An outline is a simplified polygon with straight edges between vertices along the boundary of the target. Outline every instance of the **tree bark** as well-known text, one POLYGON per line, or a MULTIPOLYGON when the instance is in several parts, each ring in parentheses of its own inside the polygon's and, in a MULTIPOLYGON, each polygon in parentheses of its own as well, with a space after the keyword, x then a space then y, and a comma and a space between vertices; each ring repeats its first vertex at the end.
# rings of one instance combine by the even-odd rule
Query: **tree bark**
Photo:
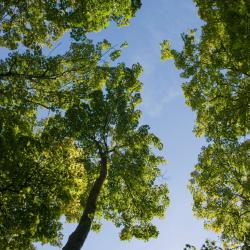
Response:
POLYGON ((91 190, 87 199, 87 201, 85 209, 80 219, 80 221, 74 232, 70 235, 67 242, 63 248, 61 249, 64 250, 80 250, 84 243, 87 237, 90 230, 96 209, 97 200, 99 196, 104 182, 107 176, 107 157, 104 155, 102 155, 100 163, 101 166, 100 173, 93 186, 91 190))

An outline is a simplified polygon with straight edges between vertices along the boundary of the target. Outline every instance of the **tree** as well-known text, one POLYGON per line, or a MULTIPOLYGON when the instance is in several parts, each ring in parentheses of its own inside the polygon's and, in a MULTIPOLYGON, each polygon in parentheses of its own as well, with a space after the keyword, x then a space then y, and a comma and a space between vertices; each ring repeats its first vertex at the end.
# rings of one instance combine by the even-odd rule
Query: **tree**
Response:
POLYGON ((182 51, 172 49, 169 42, 165 41, 161 44, 162 54, 162 59, 174 59, 176 67, 182 70, 181 76, 187 79, 183 86, 186 102, 197 114, 196 123, 194 131, 197 136, 205 136, 210 145, 204 147, 194 171, 190 186, 194 199, 194 212, 199 217, 205 219, 205 225, 222 235, 222 240, 232 244, 237 243, 241 247, 249 247, 249 232, 250 225, 249 210, 244 208, 249 206, 249 177, 250 173, 249 164, 249 141, 248 137, 250 125, 249 115, 250 70, 249 35, 250 37, 249 20, 250 6, 248 1, 243 0, 239 2, 218 0, 214 1, 203 1, 195 0, 200 16, 205 22, 202 28, 200 40, 196 39, 196 33, 193 29, 187 34, 183 34, 184 47, 182 51), (244 202, 240 197, 244 192, 244 202), (245 184, 240 185, 237 181, 245 184))
MULTIPOLYGON (((29 48, 25 53, 12 52, 7 59, 0 61, 0 91, 1 97, 0 108, 1 126, 0 133, 1 153, 0 164, 1 183, 0 187, 1 205, 0 214, 1 246, 8 248, 33 249, 32 242, 37 241, 59 245, 61 224, 59 220, 62 215, 66 215, 68 221, 76 221, 81 217, 85 222, 85 235, 89 230, 93 220, 92 213, 98 198, 97 215, 101 211, 106 219, 113 220, 117 226, 123 225, 124 229, 121 235, 123 239, 133 237, 147 239, 157 235, 157 230, 149 221, 155 216, 162 216, 168 202, 166 185, 155 185, 155 180, 160 173, 157 167, 164 160, 160 157, 156 157, 150 150, 149 144, 153 142, 160 147, 160 143, 154 135, 150 134, 147 126, 138 127, 139 112, 131 107, 126 110, 126 104, 117 98, 110 99, 111 103, 107 102, 106 114, 110 108, 116 107, 117 111, 106 124, 99 124, 99 126, 107 126, 105 144, 109 139, 116 143, 128 140, 129 135, 130 145, 116 146, 109 153, 92 140, 93 145, 82 146, 74 127, 70 126, 68 116, 81 110, 93 94, 92 103, 97 102, 102 86, 109 77, 115 76, 117 81, 136 82, 136 89, 140 88, 135 76, 140 70, 139 65, 132 70, 122 66, 115 68, 109 67, 108 63, 101 64, 102 57, 111 52, 110 56, 113 61, 119 56, 120 50, 114 50, 107 40, 94 46, 85 36, 86 32, 97 31, 107 27, 111 20, 116 22, 119 26, 126 25, 140 7, 140 0, 124 1, 111 1, 41 1, 36 5, 31 1, 22 2, 4 1, 0 4, 0 45, 14 51, 20 44, 29 48), (73 41, 69 51, 62 55, 52 56, 43 55, 42 46, 52 46, 65 32, 69 32, 73 41), (101 176, 94 181, 98 171, 98 155, 103 172, 107 168, 107 177, 101 176), (127 166, 126 174, 132 178, 122 183, 121 163, 127 166), (132 207, 125 214, 125 203, 119 203, 122 197, 132 207), (121 122, 129 122, 126 137, 121 130, 124 126, 121 122), (119 185, 109 180, 109 187, 103 179, 109 179, 111 175, 120 183, 119 185), (38 118, 40 112, 47 113, 42 121, 38 118), (123 153, 131 162, 122 162, 123 153), (115 171, 110 169, 111 163, 117 166, 115 171), (130 189, 130 196, 126 197, 124 192, 130 189), (108 201, 107 192, 115 203, 108 201), (138 172, 137 180, 132 176, 134 172, 138 172), (86 210, 80 217, 82 206, 86 210), (139 198, 144 194, 143 203, 139 198), (132 77, 127 79, 122 74, 126 72, 126 77, 132 77), (138 163, 137 170, 132 168, 138 163), (90 198, 84 201, 87 194, 90 198), (133 148, 139 152, 132 152, 133 148), (142 172, 148 168, 149 172, 142 172), (138 139, 145 140, 139 143, 138 139), (100 192, 102 185, 104 190, 100 192)), ((127 94, 123 100, 135 104, 140 98, 138 93, 133 97, 131 88, 131 95, 127 94)), ((102 110, 102 105, 93 110, 99 114, 102 110)), ((86 122, 91 126, 88 120, 81 120, 83 128, 86 122)), ((91 135, 99 132, 97 126, 91 135)), ((96 123, 101 122, 98 117, 94 117, 96 123)), ((88 129, 81 134, 90 135, 88 129)), ((79 122, 77 117, 70 122, 79 122)), ((96 223, 92 228, 98 228, 96 223)))
POLYGON ((116 67, 107 69, 106 79, 101 88, 94 90, 83 89, 76 85, 72 91, 76 91, 77 100, 66 110, 65 117, 60 117, 58 122, 64 121, 65 131, 58 134, 75 139, 83 152, 82 159, 88 175, 88 191, 82 195, 83 212, 79 220, 79 224, 68 240, 63 249, 80 249, 89 233, 93 220, 102 218, 112 221, 118 227, 122 227, 120 238, 124 240, 133 237, 146 240, 158 236, 158 231, 151 221, 155 216, 162 217, 168 204, 167 189, 166 185, 156 183, 160 173, 158 165, 164 163, 164 159, 154 154, 152 150, 152 145, 161 150, 162 145, 157 137, 149 132, 149 127, 145 125, 139 126, 140 111, 136 107, 140 102, 140 94, 141 84, 137 79, 141 71, 140 65, 135 65, 130 69, 121 64, 116 67))
POLYGON ((77 229, 70 237, 66 249, 80 249, 91 227, 98 230, 99 226, 96 220, 103 218, 113 221, 117 227, 122 227, 121 239, 129 239, 133 236, 143 239, 158 236, 157 228, 149 222, 156 216, 163 216, 168 201, 166 185, 157 183, 157 177, 161 174, 158 165, 164 162, 163 158, 155 155, 152 151, 152 145, 160 149, 162 145, 157 137, 150 133, 148 125, 139 126, 140 111, 135 108, 140 101, 141 84, 137 79, 141 70, 140 65, 134 65, 131 69, 122 64, 116 67, 110 67, 103 57, 109 54, 112 61, 120 56, 120 49, 115 50, 107 40, 95 45, 86 38, 86 33, 106 28, 111 20, 120 26, 126 25, 140 7, 140 0, 114 1, 94 1, 40 1, 36 4, 32 1, 3 1, 0 5, 0 45, 12 51, 6 59, 0 61, 0 115, 1 119, 0 134, 0 174, 1 178, 0 191, 1 200, 0 215, 1 229, 0 243, 3 248, 34 249, 32 242, 37 241, 60 245, 60 216, 65 215, 69 222, 80 221, 77 229), (44 56, 42 46, 53 46, 53 42, 63 36, 66 32, 70 32, 72 42, 68 52, 55 56, 44 56), (29 48, 24 52, 13 51, 21 46, 29 48))
POLYGON ((66 32, 71 31, 73 36, 82 36, 87 32, 98 31, 107 27, 110 21, 114 21, 120 26, 127 25, 141 5, 141 0, 87 0, 83 1, 67 0, 64 1, 48 0, 35 1, 31 0, 25 1, 5 0, 0 2, 0 28, 1 32, 0 39, 0 46, 15 50, 20 42, 23 46, 32 47, 35 45, 52 45, 53 41, 57 40, 66 32))
POLYGON ((85 209, 85 235, 87 235, 91 224, 93 229, 98 229, 99 224, 90 216, 93 207, 85 197, 91 197, 93 184, 98 182, 99 162, 106 162, 107 172, 106 181, 99 186, 100 190, 96 194, 96 220, 101 217, 114 222, 117 227, 124 226, 120 237, 127 240, 133 236, 143 239, 157 236, 158 232, 150 222, 154 216, 162 216, 168 203, 166 185, 156 185, 155 180, 160 174, 158 166, 164 159, 151 153, 150 144, 154 142, 157 147, 162 146, 157 137, 150 133, 147 126, 138 127, 140 112, 135 107, 140 101, 139 91, 142 85, 137 79, 142 68, 137 64, 131 69, 122 64, 116 67, 110 67, 104 57, 109 54, 113 61, 119 56, 120 50, 114 50, 106 39, 94 46, 89 39, 72 43, 69 51, 62 55, 54 56, 44 56, 39 48, 21 53, 14 52, 6 59, 0 61, 1 97, 1 144, 0 171, 1 177, 0 194, 2 199, 0 215, 1 227, 1 246, 22 249, 33 249, 32 242, 37 241, 60 245, 61 216, 65 215, 69 222, 77 222, 81 217, 81 211, 85 209), (40 112, 45 113, 45 119, 37 118, 40 112))

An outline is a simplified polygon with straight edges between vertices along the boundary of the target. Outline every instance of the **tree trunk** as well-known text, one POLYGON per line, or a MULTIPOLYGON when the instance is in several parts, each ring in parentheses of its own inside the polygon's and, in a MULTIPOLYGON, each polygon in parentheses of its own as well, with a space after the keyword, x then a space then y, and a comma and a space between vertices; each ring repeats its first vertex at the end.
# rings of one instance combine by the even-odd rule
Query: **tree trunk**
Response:
POLYGON ((80 219, 80 221, 74 232, 70 235, 66 244, 62 249, 63 250, 80 250, 84 243, 90 230, 96 209, 97 200, 101 191, 102 186, 106 178, 107 174, 107 160, 106 156, 103 155, 101 158, 100 165, 100 173, 98 178, 96 179, 87 199, 87 201, 85 209, 80 219))

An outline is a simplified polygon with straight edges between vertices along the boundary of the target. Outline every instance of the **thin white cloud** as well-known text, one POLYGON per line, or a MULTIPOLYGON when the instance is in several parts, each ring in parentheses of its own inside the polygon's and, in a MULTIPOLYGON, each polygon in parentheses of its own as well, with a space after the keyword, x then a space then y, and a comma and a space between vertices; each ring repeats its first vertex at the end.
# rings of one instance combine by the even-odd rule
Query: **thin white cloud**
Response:
POLYGON ((161 116, 163 113, 163 111, 167 104, 168 104, 175 100, 182 95, 181 89, 176 87, 171 87, 166 91, 166 95, 165 93, 162 98, 157 100, 155 99, 148 100, 147 98, 144 98, 143 108, 144 108, 146 113, 150 116, 155 118, 161 116))

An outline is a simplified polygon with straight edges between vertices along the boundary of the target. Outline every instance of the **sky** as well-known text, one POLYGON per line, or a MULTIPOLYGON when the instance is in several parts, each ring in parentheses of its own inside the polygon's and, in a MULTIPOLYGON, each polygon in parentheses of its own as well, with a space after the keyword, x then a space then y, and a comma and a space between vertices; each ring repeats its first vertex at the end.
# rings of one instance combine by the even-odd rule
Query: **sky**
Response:
MULTIPOLYGON (((100 247, 104 250, 178 250, 184 249, 186 242, 200 247, 206 238, 217 239, 216 235, 203 229, 202 221, 195 218, 192 213, 192 198, 187 188, 188 181, 196 163, 201 146, 205 144, 205 139, 195 137, 192 131, 195 123, 195 115, 185 103, 181 88, 183 79, 179 78, 179 73, 172 62, 161 62, 160 57, 160 42, 165 39, 170 40, 174 48, 181 49, 182 45, 181 33, 193 28, 200 28, 202 23, 198 16, 194 3, 190 0, 143 0, 143 5, 128 27, 119 28, 113 24, 104 31, 88 35, 96 42, 106 39, 115 44, 127 41, 129 45, 119 60, 124 62, 128 65, 139 62, 144 68, 144 73, 141 79, 144 85, 142 94, 143 102, 140 107, 143 113, 142 123, 150 125, 151 129, 162 141, 164 145, 163 155, 167 158, 168 164, 162 167, 163 180, 168 184, 170 192, 170 205, 163 220, 154 220, 160 232, 159 237, 146 242, 137 240, 125 241, 119 241, 119 231, 110 223, 104 222, 102 231, 98 234, 91 231, 82 250, 95 250, 100 247)), ((64 243, 75 228, 75 224, 64 224, 64 243)), ((67 36, 60 41, 57 49, 62 51, 68 43, 67 36)), ((38 245, 38 250, 53 250, 60 249, 46 245, 38 245)))

